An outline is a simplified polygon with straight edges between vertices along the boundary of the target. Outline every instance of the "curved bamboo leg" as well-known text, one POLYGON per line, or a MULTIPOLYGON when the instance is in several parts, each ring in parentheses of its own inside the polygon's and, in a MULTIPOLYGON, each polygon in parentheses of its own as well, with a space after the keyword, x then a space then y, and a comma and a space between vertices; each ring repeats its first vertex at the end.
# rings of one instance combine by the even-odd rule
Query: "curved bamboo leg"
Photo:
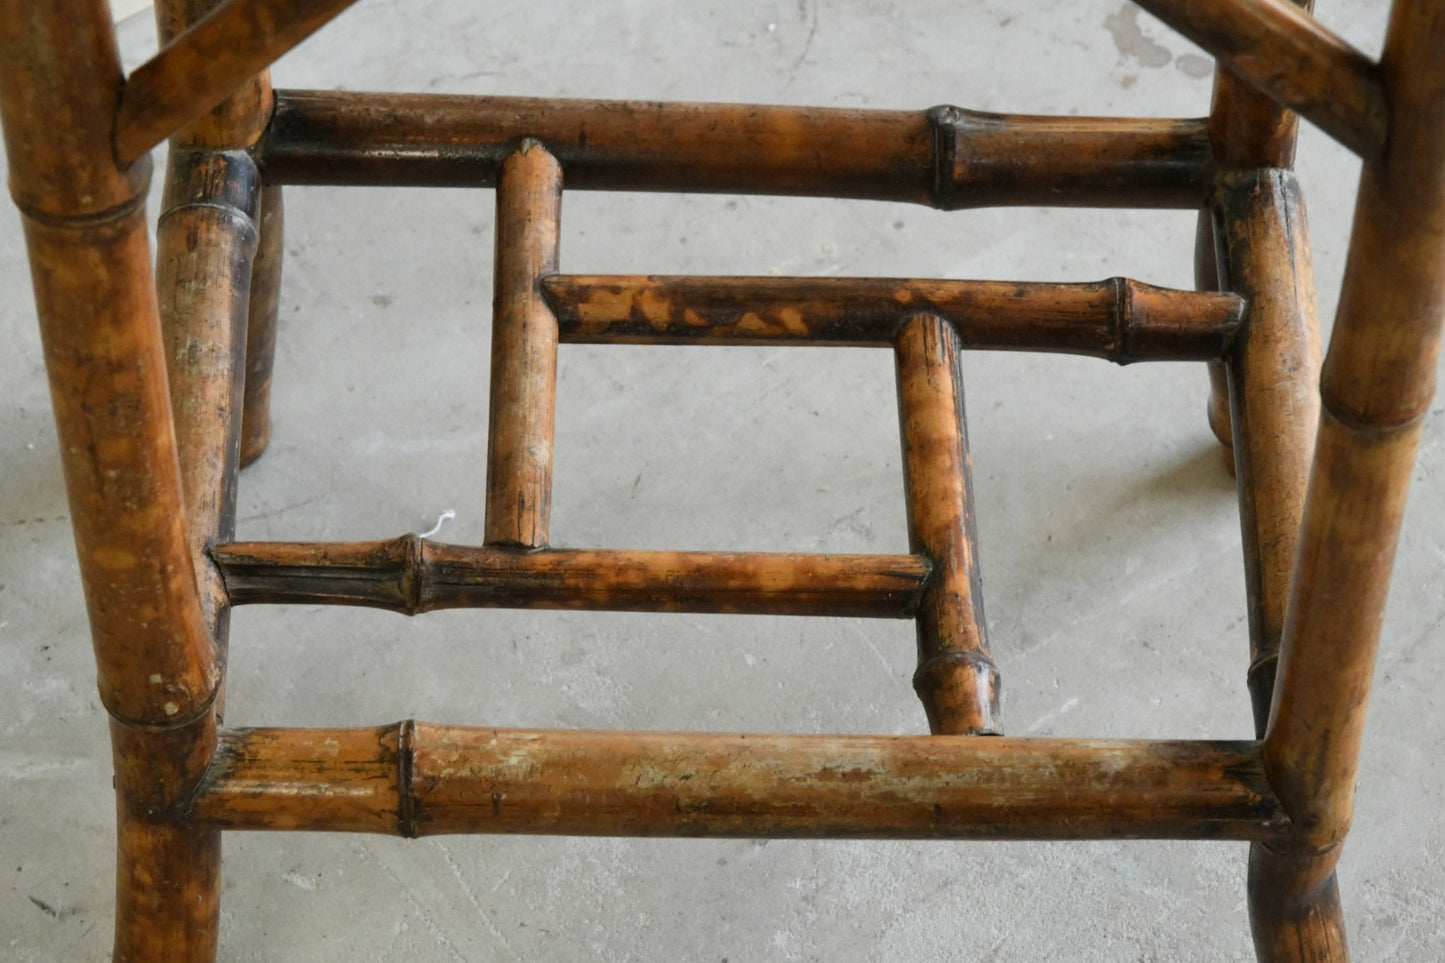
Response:
MULTIPOLYGON (((1227 369, 1224 361, 1209 361, 1207 367, 1210 384, 1210 392, 1207 408, 1207 418, 1210 429, 1222 446, 1225 465, 1231 474, 1235 473, 1234 444, 1230 412, 1227 369)), ((1199 291, 1214 291, 1219 289, 1219 275, 1212 213, 1207 210, 1200 213, 1197 226, 1195 246, 1195 282, 1199 291)))
POLYGON ((269 444, 271 433, 270 392, 275 349, 283 255, 284 223, 282 188, 277 185, 262 188, 260 205, 259 242, 250 280, 250 304, 246 335, 244 392, 240 464, 244 467, 259 458, 269 444))

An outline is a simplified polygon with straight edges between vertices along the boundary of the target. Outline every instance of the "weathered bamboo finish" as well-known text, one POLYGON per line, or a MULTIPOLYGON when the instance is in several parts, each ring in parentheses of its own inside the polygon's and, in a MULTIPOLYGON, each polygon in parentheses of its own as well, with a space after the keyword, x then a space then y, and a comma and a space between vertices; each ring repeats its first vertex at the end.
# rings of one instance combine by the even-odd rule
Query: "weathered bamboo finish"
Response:
POLYGON ((1323 414, 1281 647, 1279 676, 1265 745, 1267 768, 1285 806, 1300 823, 1294 852, 1315 852, 1340 843, 1348 829, 1370 681, 1395 546, 1423 418, 1431 402, 1445 300, 1445 83, 1437 40, 1445 31, 1445 2, 1418 0, 1394 5, 1381 68, 1392 109, 1389 142, 1382 162, 1364 167, 1345 282, 1321 384, 1323 414))
POLYGON ((1244 302, 1234 294, 1201 293, 1166 289, 1123 278, 1076 284, 992 281, 832 278, 617 276, 556 275, 542 280, 542 290, 556 314, 564 343, 864 346, 892 346, 903 323, 921 312, 941 317, 954 327, 960 345, 975 349, 1045 351, 1093 356, 1123 364, 1148 360, 1202 360, 1222 358, 1244 312, 1244 302))
POLYGON ((1374 62, 1321 24, 1290 0, 1142 0, 1139 4, 1214 55, 1225 67, 1281 104, 1290 107, 1367 160, 1378 158, 1385 145, 1386 95, 1374 62))
POLYGON ((235 490, 239 456, 239 439, 243 362, 249 285, 257 237, 255 219, 260 185, 253 160, 244 152, 190 152, 177 147, 170 159, 164 204, 157 231, 157 290, 160 295, 159 313, 165 342, 169 388, 180 461, 187 533, 208 629, 224 662, 226 592, 206 553, 212 542, 233 540, 235 525, 235 490))
POLYGON ((1158 742, 637 732, 612 733, 444 727, 407 722, 378 729, 228 731, 191 812, 197 823, 214 828, 354 831, 410 836, 462 833, 535 833, 577 835, 984 839, 1133 838, 1265 839, 1287 829, 1261 773, 1258 744, 1245 742, 1158 742))
POLYGON ((279 310, 284 244, 284 202, 281 186, 266 186, 261 189, 257 247, 250 280, 250 303, 246 330, 244 387, 240 463, 242 467, 252 463, 263 454, 269 444, 272 428, 270 402, 279 310))
POLYGON ((212 550, 233 604, 278 603, 363 605, 411 615, 447 608, 538 608, 629 611, 814 615, 909 618, 916 612, 931 571, 928 561, 911 556, 584 550, 530 550, 513 547, 448 545, 410 535, 384 542, 338 543, 240 543, 219 546, 212 550))
MULTIPOLYGON (((198 119, 350 5, 356 0, 224 0, 131 74, 122 91, 115 118, 114 155, 122 167, 128 166, 182 127, 198 119)), ((180 13, 209 3, 167 5, 180 13)))
POLYGON ((1224 177, 1217 217, 1225 254, 1221 284, 1247 297, 1250 310, 1228 361, 1229 389, 1251 638, 1250 686, 1258 734, 1263 736, 1274 686, 1279 647, 1319 415, 1318 383, 1320 363, 1313 276, 1305 211, 1295 178, 1284 170, 1261 170, 1224 177))
POLYGON ((279 91, 276 114, 261 156, 267 183, 491 187, 518 139, 531 136, 543 142, 566 169, 568 189, 803 195, 903 201, 944 209, 1012 205, 1195 208, 1206 200, 1213 166, 1204 120, 1053 117, 990 114, 951 107, 906 111, 347 92, 279 91))
POLYGON ((937 734, 1000 735, 999 676, 988 650, 984 618, 962 379, 957 340, 950 325, 936 315, 922 314, 909 319, 898 331, 895 350, 905 491, 910 549, 933 562, 935 572, 922 598, 917 617, 918 666, 912 681, 927 713, 931 731, 937 734))
POLYGON ((486 498, 485 533, 487 544, 541 548, 548 544, 552 477, 558 335, 557 323, 539 288, 541 278, 557 271, 562 185, 562 169, 541 143, 528 138, 504 163, 497 193, 496 242, 486 498))

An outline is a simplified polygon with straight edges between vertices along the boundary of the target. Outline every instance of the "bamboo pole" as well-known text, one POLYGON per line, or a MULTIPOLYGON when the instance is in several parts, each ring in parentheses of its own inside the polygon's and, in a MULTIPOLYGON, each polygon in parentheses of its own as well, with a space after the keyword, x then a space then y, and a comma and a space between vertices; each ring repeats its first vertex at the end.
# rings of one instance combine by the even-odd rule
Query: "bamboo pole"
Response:
POLYGON ((1376 66, 1368 57, 1328 30, 1291 0, 1140 0, 1140 5, 1214 55, 1222 65, 1281 104, 1295 110, 1368 161, 1379 157, 1385 142, 1386 97, 1376 66))
POLYGON ((899 328, 895 348, 901 437, 910 549, 931 561, 935 571, 921 601, 917 619, 918 667, 912 681, 927 713, 931 731, 937 734, 1000 735, 998 672, 989 654, 983 611, 963 388, 957 341, 949 324, 934 315, 915 315, 899 328))
POLYGON ((504 163, 497 191, 496 241, 485 525, 486 543, 541 548, 548 543, 552 476, 558 334, 556 321, 539 288, 540 278, 557 270, 562 184, 561 167, 539 142, 527 138, 504 163))
POLYGON ((1302 197, 1292 174, 1276 169, 1226 175, 1222 182, 1218 231, 1225 249, 1222 285, 1243 295, 1250 303, 1247 319, 1235 341, 1227 364, 1251 639, 1250 687, 1258 735, 1263 736, 1275 682, 1279 648, 1319 416, 1318 384, 1320 353, 1308 232, 1302 197))
POLYGON ((850 109, 281 90, 271 131, 263 147, 262 164, 268 183, 470 186, 493 186, 502 162, 520 137, 534 137, 545 143, 566 169, 568 189, 685 191, 842 197, 903 201, 947 209, 999 205, 1199 207, 1207 197, 1212 166, 1204 120, 1051 117, 991 114, 944 106, 927 111, 870 111, 850 109))
POLYGON ((242 415, 240 465, 249 465, 261 456, 269 444, 272 427, 270 408, 271 383, 274 364, 284 250, 284 201, 281 187, 272 185, 261 189, 257 249, 250 280, 250 299, 245 342, 245 370, 242 415))
POLYGON ((926 561, 910 556, 825 555, 587 550, 520 550, 516 548, 452 546, 410 535, 384 542, 342 543, 241 543, 218 546, 212 552, 234 604, 357 604, 412 615, 434 610, 463 607, 858 616, 912 618, 931 571, 926 561))
POLYGON ((1257 743, 1027 740, 932 736, 907 737, 543 731, 444 727, 407 722, 379 729, 229 730, 191 813, 197 824, 221 829, 354 831, 413 836, 459 833, 532 833, 573 835, 1001 839, 1182 838, 1271 839, 1287 829, 1263 779, 1257 743))
POLYGON ((555 311, 565 343, 891 346, 902 323, 922 311, 947 319, 961 344, 974 349, 1029 350, 1084 354, 1125 364, 1143 360, 1200 360, 1221 358, 1242 316, 1245 303, 1236 295, 1175 291, 1121 278, 1086 284, 838 278, 599 276, 556 275, 542 280, 542 291, 555 311))
POLYGON ((181 474, 186 530, 208 630, 216 646, 218 661, 224 666, 227 598, 223 582, 206 554, 211 543, 234 539, 242 380, 249 281, 257 240, 255 220, 260 183, 253 160, 245 152, 187 151, 177 145, 170 156, 163 210, 157 229, 156 285, 181 474))
POLYGON ((1291 840, 1291 853, 1317 853, 1339 844, 1348 829, 1370 681, 1391 566, 1422 421, 1432 398, 1445 302, 1445 81, 1445 62, 1439 57, 1438 38, 1445 33, 1445 1, 1401 0, 1393 8, 1382 60, 1382 74, 1391 107, 1390 138, 1382 160, 1363 170, 1345 284, 1322 378, 1323 415, 1281 647, 1279 676, 1265 746, 1266 770, 1300 829, 1291 840))
POLYGON ((132 73, 121 93, 114 122, 114 153, 121 167, 127 167, 177 130, 202 116, 350 5, 355 0, 225 0, 132 73))
POLYGON ((100 0, 58 0, 52 3, 0 0, 0 99, 13 195, 22 212, 79 565, 87 602, 102 702, 111 716, 119 824, 115 961, 167 959, 191 963, 212 959, 216 939, 215 884, 219 852, 215 833, 178 824, 164 814, 192 791, 216 744, 214 708, 220 681, 216 655, 205 624, 183 522, 184 507, 144 212, 149 163, 119 169, 111 151, 114 110, 123 80, 108 7, 100 0))

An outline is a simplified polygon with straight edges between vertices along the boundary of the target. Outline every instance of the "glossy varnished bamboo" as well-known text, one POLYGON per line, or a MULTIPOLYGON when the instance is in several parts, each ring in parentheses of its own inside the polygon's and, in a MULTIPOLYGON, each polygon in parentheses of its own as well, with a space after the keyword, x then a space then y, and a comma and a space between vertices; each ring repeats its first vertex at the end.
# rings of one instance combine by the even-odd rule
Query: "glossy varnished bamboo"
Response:
POLYGON ((338 830, 412 836, 458 833, 504 833, 581 835, 983 839, 1188 838, 1257 839, 1274 837, 1287 829, 1263 779, 1257 743, 1103 741, 917 736, 896 737, 640 732, 578 732, 446 727, 407 722, 377 729, 284 730, 262 729, 228 731, 191 813, 200 825, 229 829, 338 830))
POLYGON ((987 650, 962 378, 957 340, 950 324, 933 314, 918 314, 903 323, 896 336, 895 351, 907 521, 911 549, 931 561, 935 570, 920 604, 917 619, 918 666, 912 680, 935 734, 1000 735, 998 672, 987 650))
POLYGON ((648 190, 848 197, 903 201, 946 209, 1000 205, 1200 207, 1208 192, 1212 160, 1204 120, 1060 117, 991 114, 948 107, 908 111, 346 92, 282 91, 261 159, 268 183, 464 186, 491 186, 519 137, 534 137, 545 143, 566 169, 568 189, 648 190))
POLYGON ((535 548, 548 544, 552 475, 558 336, 557 323, 541 293, 539 280, 557 269, 562 187, 562 167, 540 142, 527 138, 503 164, 497 191, 497 205, 485 529, 487 543, 535 548))
POLYGON ((912 618, 930 576, 929 562, 912 556, 583 550, 533 550, 523 547, 477 547, 448 545, 411 535, 383 542, 345 543, 251 543, 218 546, 213 552, 233 604, 275 603, 364 605, 412 615, 445 608, 516 608, 811 615, 912 618))
POLYGON ((1391 107, 1389 140, 1383 159, 1362 172, 1346 277, 1321 383, 1323 414, 1281 647, 1279 677, 1265 745, 1267 770, 1283 801, 1300 825, 1292 851, 1306 853, 1337 847, 1348 829, 1370 681, 1393 556, 1423 418, 1432 399, 1445 297, 1445 81, 1438 40, 1445 31, 1445 4, 1438 0, 1400 1, 1393 8, 1382 61, 1382 74, 1391 107))
MULTIPOLYGON (((132 72, 122 92, 114 120, 114 154, 121 165, 129 165, 182 127, 201 117, 356 0, 225 0, 178 35, 155 56, 132 72)), ((205 3, 175 2, 164 6, 179 12, 205 3)))
POLYGON ((608 276, 561 275, 545 278, 541 287, 557 316, 563 343, 866 346, 892 346, 903 323, 922 311, 942 318, 953 327, 959 345, 975 349, 1024 350, 1090 355, 1125 364, 1137 361, 1220 359, 1243 314, 1244 302, 1237 295, 1176 291, 1122 278, 1077 284, 980 281, 836 278, 608 276))
POLYGON ((1304 117, 1366 159, 1378 157, 1385 143, 1386 95, 1374 62, 1321 24, 1290 0, 1140 0, 1140 5, 1210 52, 1230 71, 1304 117))

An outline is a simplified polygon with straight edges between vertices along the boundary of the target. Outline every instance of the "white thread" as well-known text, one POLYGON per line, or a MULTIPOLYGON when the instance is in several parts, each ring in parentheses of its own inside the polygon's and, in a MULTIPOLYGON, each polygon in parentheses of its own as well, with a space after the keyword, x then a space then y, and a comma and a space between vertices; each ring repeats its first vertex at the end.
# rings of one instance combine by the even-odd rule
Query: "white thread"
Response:
POLYGON ((435 525, 432 529, 425 533, 420 534, 418 538, 426 539, 437 534, 441 529, 445 521, 456 518, 456 512, 449 509, 441 513, 435 525))

